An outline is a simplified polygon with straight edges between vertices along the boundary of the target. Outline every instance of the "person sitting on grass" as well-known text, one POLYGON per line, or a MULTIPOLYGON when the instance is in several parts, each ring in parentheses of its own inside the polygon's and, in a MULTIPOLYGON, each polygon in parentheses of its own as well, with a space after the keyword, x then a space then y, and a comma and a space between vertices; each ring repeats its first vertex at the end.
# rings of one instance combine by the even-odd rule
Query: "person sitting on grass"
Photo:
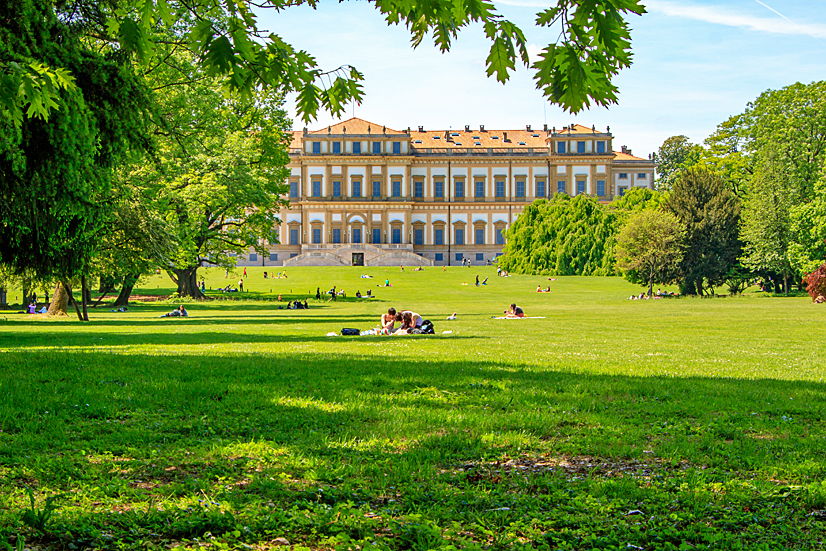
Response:
POLYGON ((183 305, 179 305, 178 309, 172 311, 172 312, 164 314, 158 317, 188 317, 188 314, 183 305))
POLYGON ((381 315, 380 324, 383 329, 387 330, 387 332, 392 333, 394 329, 394 327, 396 316, 396 312, 395 308, 390 307, 386 313, 381 315))
POLYGON ((362 293, 361 295, 360 290, 357 290, 356 294, 356 298, 362 298, 362 293))
POLYGON ((522 308, 514 303, 510 305, 510 309, 505 312, 505 317, 510 319, 517 318, 524 318, 524 313, 522 308))
POLYGON ((402 328, 408 327, 406 329, 420 328, 424 319, 417 313, 410 311, 402 311, 395 314, 395 321, 402 322, 402 328))
POLYGON ((814 302, 818 304, 822 304, 822 303, 826 302, 826 297, 825 297, 822 295, 818 295, 815 300, 814 302))

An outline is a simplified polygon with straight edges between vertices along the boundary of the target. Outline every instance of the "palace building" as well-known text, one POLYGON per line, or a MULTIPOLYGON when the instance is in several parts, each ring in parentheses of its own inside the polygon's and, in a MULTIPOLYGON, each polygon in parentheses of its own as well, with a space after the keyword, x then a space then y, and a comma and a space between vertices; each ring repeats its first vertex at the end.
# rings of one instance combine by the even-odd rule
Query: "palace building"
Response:
POLYGON ((279 243, 270 244, 267 258, 251 252, 238 265, 288 266, 309 265, 457 265, 467 258, 475 265, 487 263, 503 253, 504 233, 528 203, 558 193, 591 195, 606 203, 633 187, 654 188, 654 161, 636 157, 624 146, 615 152, 610 127, 605 131, 574 124, 560 128, 498 130, 465 126, 463 130, 394 130, 355 117, 319 130, 294 132, 290 149, 289 207, 279 213, 281 223, 276 229, 279 243))

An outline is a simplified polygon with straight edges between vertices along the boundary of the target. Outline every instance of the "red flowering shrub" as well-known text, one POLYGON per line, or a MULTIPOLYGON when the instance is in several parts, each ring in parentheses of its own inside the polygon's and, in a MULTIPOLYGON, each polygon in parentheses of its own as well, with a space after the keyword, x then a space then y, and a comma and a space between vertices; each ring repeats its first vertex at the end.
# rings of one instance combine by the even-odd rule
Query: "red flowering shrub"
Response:
POLYGON ((823 263, 818 269, 811 273, 806 277, 807 291, 814 301, 819 295, 826 296, 826 263, 823 263))

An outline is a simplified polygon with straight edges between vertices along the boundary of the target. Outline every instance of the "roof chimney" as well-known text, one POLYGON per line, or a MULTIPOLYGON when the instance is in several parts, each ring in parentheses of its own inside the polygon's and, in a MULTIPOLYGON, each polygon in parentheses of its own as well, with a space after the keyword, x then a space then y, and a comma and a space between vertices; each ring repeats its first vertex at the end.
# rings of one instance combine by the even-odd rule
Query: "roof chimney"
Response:
POLYGON ((544 125, 543 131, 547 132, 548 130, 548 126, 549 125, 545 124, 544 125))
POLYGON ((504 142, 508 142, 509 141, 508 139, 507 132, 503 132, 503 140, 504 142))
POLYGON ((465 130, 463 131, 467 132, 470 132, 470 125, 465 125, 465 130))
POLYGON ((485 132, 485 130, 484 125, 480 125, 480 130, 481 132, 485 132))
POLYGON ((630 149, 627 148, 627 146, 623 145, 621 147, 621 152, 625 154, 631 155, 632 154, 630 149))
POLYGON ((526 130, 527 132, 531 132, 531 125, 526 125, 526 130))
POLYGON ((419 127, 418 125, 418 132, 424 132, 424 127, 420 125, 419 127))

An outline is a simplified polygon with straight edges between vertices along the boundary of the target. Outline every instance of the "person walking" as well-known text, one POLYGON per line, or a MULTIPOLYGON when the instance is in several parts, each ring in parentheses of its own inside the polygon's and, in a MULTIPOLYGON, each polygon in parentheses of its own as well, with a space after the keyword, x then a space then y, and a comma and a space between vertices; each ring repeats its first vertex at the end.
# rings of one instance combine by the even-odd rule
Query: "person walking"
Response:
POLYGON ((243 273, 243 278, 247 278, 247 272, 245 267, 244 266, 243 273))
POLYGON ((476 275, 475 282, 475 286, 479 287, 479 275, 476 275))

